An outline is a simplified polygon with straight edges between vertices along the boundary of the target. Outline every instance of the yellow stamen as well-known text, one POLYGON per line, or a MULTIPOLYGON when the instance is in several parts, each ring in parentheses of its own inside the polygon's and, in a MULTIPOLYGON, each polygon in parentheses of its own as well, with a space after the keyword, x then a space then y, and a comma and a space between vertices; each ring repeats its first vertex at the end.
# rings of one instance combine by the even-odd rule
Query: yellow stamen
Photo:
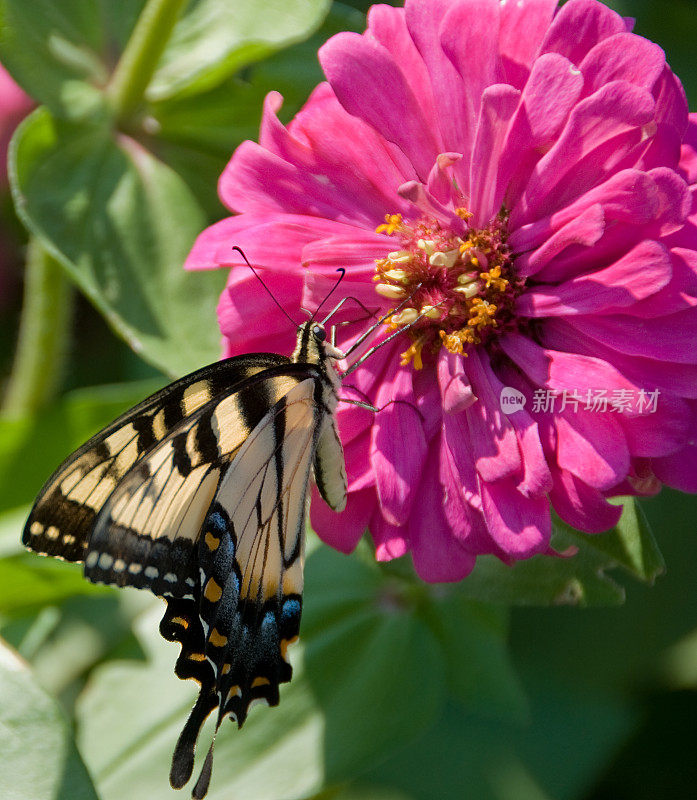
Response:
POLYGON ((406 295, 404 289, 389 284, 381 283, 375 287, 375 291, 379 294, 389 299, 403 299, 406 295))
POLYGON ((394 263, 410 263, 413 259, 413 254, 409 251, 403 250, 389 252, 387 258, 387 259, 394 263))
POLYGON ((444 267, 448 269, 452 268, 460 257, 459 249, 444 252, 439 251, 432 254, 429 258, 429 262, 432 266, 439 267, 444 267))
POLYGON ((435 243, 433 240, 419 239, 417 242, 417 246, 421 249, 425 251, 427 255, 431 256, 435 251, 435 243))
POLYGON ((421 315, 431 319, 441 319, 441 311, 437 308, 431 305, 424 305, 421 309, 421 315))
POLYGON ((390 322, 395 325, 399 326, 412 323, 418 318, 418 312, 413 308, 406 308, 391 317, 390 322))
POLYGON ((408 282, 408 277, 407 273, 403 270, 399 269, 392 269, 383 273, 383 277, 393 281, 402 282, 408 282))
POLYGON ((480 284, 477 282, 473 282, 469 284, 464 286, 458 286, 454 287, 452 291, 458 294, 462 295, 466 298, 471 298, 478 294, 480 290, 480 284))
POLYGON ((408 366, 413 359, 413 365, 414 369, 419 370, 423 368, 423 363, 421 355, 421 352, 423 344, 420 340, 416 340, 404 353, 401 354, 400 366, 408 366))
POLYGON ((402 222, 402 218, 401 214, 387 214, 385 217, 385 222, 376 228, 376 233, 385 233, 388 235, 392 235, 400 226, 402 222))

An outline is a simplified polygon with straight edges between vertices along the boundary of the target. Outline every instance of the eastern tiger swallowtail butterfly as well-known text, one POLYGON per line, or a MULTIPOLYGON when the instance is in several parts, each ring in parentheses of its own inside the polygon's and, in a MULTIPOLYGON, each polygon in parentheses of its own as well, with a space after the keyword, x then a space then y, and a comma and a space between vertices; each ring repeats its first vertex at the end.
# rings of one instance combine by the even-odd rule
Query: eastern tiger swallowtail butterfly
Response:
MULTIPOLYGON (((149 589, 167 602, 160 628, 161 636, 182 646, 174 671, 180 679, 194 678, 200 685, 200 693, 176 745, 170 775, 172 787, 182 788, 192 776, 196 742, 206 718, 217 708, 216 732, 226 715, 242 725, 253 702, 279 703, 279 685, 292 677, 286 649, 298 637, 302 603, 304 534, 308 487, 311 473, 324 500, 336 512, 345 508, 347 487, 344 459, 334 414, 339 398, 340 376, 333 363, 354 352, 393 312, 376 321, 343 353, 327 340, 324 325, 348 298, 344 298, 320 324, 312 317, 298 328, 296 347, 291 357, 268 353, 243 354, 209 365, 167 386, 118 418, 65 460, 43 486, 24 528, 22 543, 35 552, 84 565, 84 576, 92 582, 149 589)), ((213 748, 211 744, 192 797, 204 798, 211 778, 213 748)), ((351 373, 374 351, 412 326, 422 314, 361 355, 340 377, 351 373)))
MULTIPOLYGON (((286 649, 298 636, 302 602, 304 532, 307 491, 311 470, 323 499, 338 512, 346 503, 346 479, 343 452, 333 416, 338 400, 339 375, 332 362, 344 355, 326 339, 324 326, 310 319, 298 328, 297 345, 290 358, 265 352, 236 356, 194 372, 148 398, 93 437, 58 468, 40 492, 25 527, 22 542, 35 552, 83 564, 85 577, 94 582, 150 589, 168 604, 159 629, 165 638, 182 646, 174 671, 180 679, 195 678, 200 684, 200 694, 176 745, 169 779, 179 789, 192 777, 196 741, 207 716, 217 707, 217 727, 227 715, 242 725, 254 700, 278 704, 280 684, 292 678, 286 649)), ((207 791, 212 765, 212 744, 192 796, 202 798, 207 791)))

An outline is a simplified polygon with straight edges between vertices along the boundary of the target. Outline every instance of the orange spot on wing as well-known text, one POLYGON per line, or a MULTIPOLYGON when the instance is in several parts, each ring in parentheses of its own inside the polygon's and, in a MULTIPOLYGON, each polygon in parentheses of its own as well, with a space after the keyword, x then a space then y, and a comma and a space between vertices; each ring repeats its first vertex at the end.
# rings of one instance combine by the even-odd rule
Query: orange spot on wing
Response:
POLYGON ((222 589, 216 581, 212 577, 208 581, 204 590, 204 596, 209 602, 215 603, 219 601, 222 595, 222 589))
POLYGON ((215 647, 222 647, 226 645, 228 640, 226 636, 224 636, 218 632, 216 628, 213 628, 209 636, 209 642, 215 647))
POLYGON ((220 540, 214 536, 210 532, 206 532, 204 539, 206 545, 210 551, 215 551, 220 544, 220 540))

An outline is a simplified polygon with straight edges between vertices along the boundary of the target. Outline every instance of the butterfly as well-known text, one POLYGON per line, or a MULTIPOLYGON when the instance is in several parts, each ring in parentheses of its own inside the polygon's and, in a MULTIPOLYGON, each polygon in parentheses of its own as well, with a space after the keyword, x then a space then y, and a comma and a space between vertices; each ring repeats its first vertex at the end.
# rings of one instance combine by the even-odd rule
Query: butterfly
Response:
MULTIPOLYGON (((345 297, 322 322, 314 321, 318 310, 297 329, 296 348, 290 357, 266 352, 238 355, 200 369, 157 392, 104 428, 62 463, 42 488, 25 525, 22 543, 35 552, 84 565, 84 576, 92 582, 149 589, 167 602, 159 633, 182 646, 174 668, 179 679, 194 679, 201 685, 198 697, 175 747, 170 774, 171 786, 181 789, 192 777, 196 745, 202 725, 217 708, 216 732, 227 715, 242 726, 253 703, 279 704, 279 685, 292 679, 287 647, 298 638, 302 605, 305 516, 311 474, 323 499, 336 512, 343 510, 347 499, 347 476, 335 415, 339 399, 378 411, 365 402, 338 397, 342 379, 373 353, 421 319, 403 326, 372 347, 340 375, 335 364, 358 349, 391 315, 382 316, 353 342, 345 354, 328 339, 324 325, 348 299, 364 305, 345 297)), ((191 795, 197 800, 205 796, 211 779, 214 737, 191 795)), ((320 306, 338 286, 346 271, 341 275, 320 306)))
MULTIPOLYGON (((216 730, 226 715, 242 725, 253 702, 279 703, 279 685, 292 677, 286 648, 298 637, 302 603, 304 532, 308 486, 312 471, 321 496, 335 512, 345 507, 347 484, 343 453, 335 421, 340 377, 333 363, 344 356, 327 338, 324 326, 311 319, 298 327, 296 348, 291 357, 266 353, 239 355, 198 370, 152 395, 90 439, 55 471, 40 492, 25 526, 22 543, 38 553, 84 564, 84 576, 93 582, 149 589, 167 601, 159 632, 182 647, 174 670, 179 679, 196 678, 201 689, 174 751, 170 780, 175 789, 184 786, 192 775, 196 742, 203 723, 214 708, 218 710, 216 730)), ((212 744, 192 796, 204 798, 212 772, 212 744)))

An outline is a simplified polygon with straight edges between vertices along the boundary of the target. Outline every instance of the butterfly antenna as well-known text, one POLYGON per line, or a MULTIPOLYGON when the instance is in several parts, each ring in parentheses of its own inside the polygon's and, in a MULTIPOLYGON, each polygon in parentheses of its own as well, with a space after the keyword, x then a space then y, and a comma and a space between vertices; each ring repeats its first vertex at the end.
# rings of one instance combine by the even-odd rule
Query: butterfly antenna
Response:
MULTIPOLYGON (((403 326, 395 331, 385 339, 372 347, 367 351, 355 362, 349 366, 342 376, 344 378, 351 373, 363 363, 368 357, 372 356, 374 352, 400 335, 408 330, 426 315, 427 312, 422 312, 418 317, 411 322, 403 326)), ((345 355, 349 354, 356 349, 355 344, 345 355)), ((444 302, 445 300, 433 307, 436 308, 444 302)))
POLYGON ((341 282, 345 276, 345 269, 340 267, 336 271, 340 273, 339 277, 332 288, 320 303, 310 317, 310 321, 314 320, 316 315, 324 304, 334 292, 338 287, 341 282))
POLYGON ((242 249, 238 246, 233 246, 232 250, 239 252, 242 257, 255 276, 277 306, 293 325, 296 329, 298 327, 298 323, 292 318, 275 297, 269 288, 262 279, 259 274, 251 264, 242 249))

